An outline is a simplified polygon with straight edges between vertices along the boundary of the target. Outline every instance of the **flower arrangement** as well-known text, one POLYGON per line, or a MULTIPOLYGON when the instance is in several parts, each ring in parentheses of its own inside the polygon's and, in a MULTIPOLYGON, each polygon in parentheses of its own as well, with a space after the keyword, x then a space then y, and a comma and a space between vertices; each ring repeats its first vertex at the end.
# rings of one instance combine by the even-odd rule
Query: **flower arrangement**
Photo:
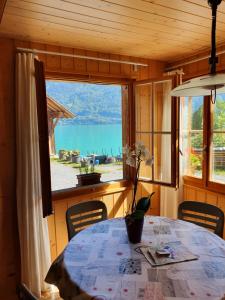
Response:
POLYGON ((125 146, 123 149, 123 153, 126 158, 126 164, 131 167, 135 168, 134 185, 134 189, 133 196, 130 213, 126 215, 125 220, 127 230, 128 238, 131 243, 139 243, 141 240, 142 233, 144 221, 144 216, 148 209, 150 205, 150 201, 152 196, 154 192, 147 197, 141 198, 136 204, 136 195, 139 177, 140 167, 142 162, 148 165, 152 165, 154 159, 150 155, 149 151, 142 142, 137 142, 133 147, 125 146))
MULTIPOLYGON (((133 147, 129 147, 127 144, 123 149, 123 154, 125 155, 126 159, 126 164, 136 169, 134 179, 134 187, 133 198, 131 206, 131 214, 135 214, 138 215, 143 214, 139 211, 141 210, 143 211, 144 200, 146 203, 146 198, 145 196, 145 200, 140 199, 142 203, 136 203, 136 195, 139 177, 140 167, 142 162, 145 162, 146 165, 152 165, 153 161, 153 159, 151 156, 149 151, 142 142, 137 142, 133 147)), ((149 198, 154 194, 152 194, 147 198, 151 199, 149 198)))

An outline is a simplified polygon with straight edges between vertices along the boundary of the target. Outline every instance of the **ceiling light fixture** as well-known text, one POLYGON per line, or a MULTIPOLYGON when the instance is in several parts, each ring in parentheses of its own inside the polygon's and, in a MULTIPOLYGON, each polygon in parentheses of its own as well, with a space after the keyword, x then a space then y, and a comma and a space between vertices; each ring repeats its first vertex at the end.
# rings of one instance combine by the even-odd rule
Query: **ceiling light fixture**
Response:
POLYGON ((216 65, 218 62, 218 58, 216 55, 216 24, 217 8, 219 4, 220 4, 222 0, 208 0, 208 3, 212 10, 212 19, 211 42, 211 55, 209 59, 210 69, 210 74, 203 76, 191 79, 178 86, 171 91, 171 96, 177 96, 175 97, 186 96, 205 96, 210 95, 212 103, 215 103, 216 98, 217 94, 225 93, 225 74, 216 74, 216 65))

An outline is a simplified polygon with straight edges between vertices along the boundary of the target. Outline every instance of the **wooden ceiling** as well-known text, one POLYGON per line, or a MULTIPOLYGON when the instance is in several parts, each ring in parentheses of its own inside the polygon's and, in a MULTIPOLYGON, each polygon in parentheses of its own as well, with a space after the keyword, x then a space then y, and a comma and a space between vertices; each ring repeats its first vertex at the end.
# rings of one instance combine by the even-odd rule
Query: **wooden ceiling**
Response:
MULTIPOLYGON (((206 0, 7 0, 5 9, 0 27, 0 33, 9 36, 21 39, 42 42, 64 46, 69 46, 103 52, 162 60, 170 62, 184 58, 203 50, 210 49, 211 19, 211 13, 206 0)), ((225 0, 223 0, 218 9, 217 36, 217 44, 225 43, 225 0)))

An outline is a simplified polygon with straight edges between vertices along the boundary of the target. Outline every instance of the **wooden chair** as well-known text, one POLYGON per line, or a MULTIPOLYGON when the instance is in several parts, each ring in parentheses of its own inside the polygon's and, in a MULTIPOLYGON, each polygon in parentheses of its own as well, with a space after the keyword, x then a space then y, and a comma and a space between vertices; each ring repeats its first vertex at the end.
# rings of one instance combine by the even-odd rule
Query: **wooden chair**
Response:
POLYGON ((71 238, 83 229, 90 225, 107 219, 107 209, 104 203, 100 201, 96 200, 92 200, 94 201, 90 201, 77 204, 67 209, 66 214, 66 219, 68 234, 68 239, 71 240, 71 238))
POLYGON ((214 233, 223 238, 224 216, 224 215, 223 211, 219 208, 213 205, 206 203, 191 201, 184 201, 179 205, 178 210, 178 218, 198 225, 209 229, 213 231, 214 233))
POLYGON ((37 300, 39 299, 35 297, 29 290, 26 286, 26 285, 22 283, 17 286, 17 292, 19 300, 37 300))

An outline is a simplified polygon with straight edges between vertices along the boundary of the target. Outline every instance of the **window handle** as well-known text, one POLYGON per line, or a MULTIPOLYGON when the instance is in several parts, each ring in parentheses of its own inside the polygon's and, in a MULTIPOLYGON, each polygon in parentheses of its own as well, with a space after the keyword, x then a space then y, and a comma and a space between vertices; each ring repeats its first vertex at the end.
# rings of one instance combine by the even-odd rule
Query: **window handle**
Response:
POLYGON ((181 154, 183 157, 183 153, 181 149, 179 149, 180 156, 181 154))

